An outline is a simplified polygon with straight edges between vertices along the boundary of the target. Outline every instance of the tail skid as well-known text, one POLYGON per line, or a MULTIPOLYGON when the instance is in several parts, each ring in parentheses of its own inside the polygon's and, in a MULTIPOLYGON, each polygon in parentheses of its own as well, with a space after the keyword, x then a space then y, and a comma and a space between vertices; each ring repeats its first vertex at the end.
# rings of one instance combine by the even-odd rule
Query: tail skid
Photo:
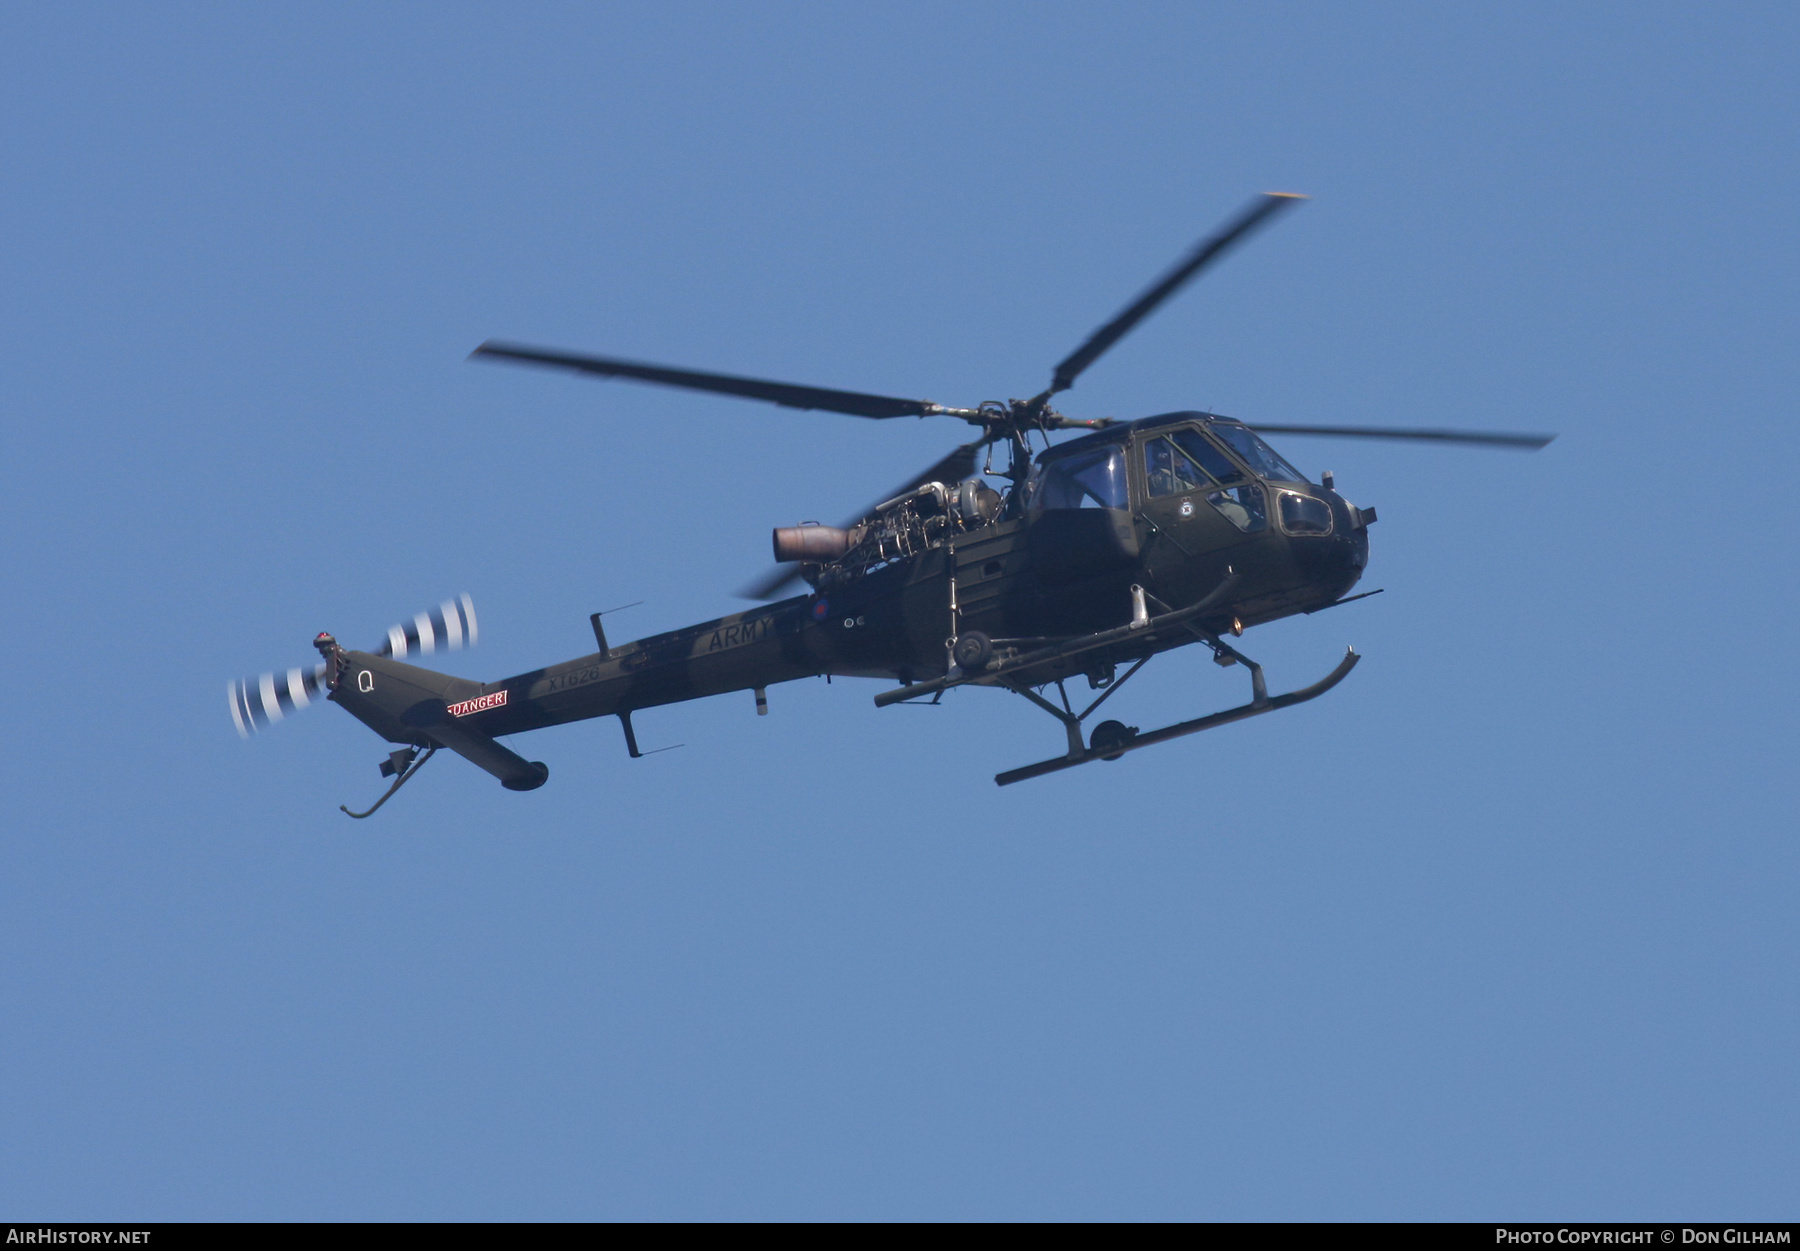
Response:
POLYGON ((396 779, 385 793, 367 810, 359 813, 351 811, 346 805, 340 805, 340 810, 353 819, 364 819, 371 816, 391 798, 400 788, 439 749, 434 745, 427 748, 422 757, 410 748, 390 754, 390 759, 381 766, 384 776, 392 773, 397 774, 396 779))

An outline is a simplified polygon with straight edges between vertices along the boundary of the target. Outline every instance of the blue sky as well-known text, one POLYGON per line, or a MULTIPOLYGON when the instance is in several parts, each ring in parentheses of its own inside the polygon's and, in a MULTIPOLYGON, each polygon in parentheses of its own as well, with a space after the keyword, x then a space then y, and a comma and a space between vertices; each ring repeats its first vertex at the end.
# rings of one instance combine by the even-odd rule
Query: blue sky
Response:
MULTIPOLYGON (((0 15, 0 298, 5 622, 13 654, 0 868, 0 1211, 21 1218, 1794 1218, 1797 1139, 1795 526, 1796 18, 1788 6, 662 6, 12 6, 0 15), (225 710, 228 679, 303 662, 320 628, 356 644, 452 593, 475 597, 483 639, 444 667, 487 680, 588 650, 587 612, 642 599, 609 628, 626 638, 731 611, 776 525, 847 513, 961 441, 960 425, 858 420, 464 362, 490 336, 962 404, 1038 391, 1054 363, 1199 236, 1263 189, 1314 196, 1112 350, 1066 398, 1065 412, 1130 417, 1195 406, 1253 419, 1559 431, 1539 455, 1279 439, 1288 456, 1378 511, 1366 602, 1247 635, 1278 688, 1312 682, 1352 642, 1368 659, 1338 691, 1302 708, 1000 792, 991 775, 1056 751, 1060 729, 1016 698, 962 691, 934 710, 873 708, 869 682, 783 685, 760 720, 747 694, 644 713, 639 737, 684 748, 631 762, 611 721, 520 739, 552 781, 520 796, 456 760, 435 765, 370 823, 337 812, 375 797, 382 743, 329 706, 242 744, 225 710)), ((1241 675, 1178 653, 1119 696, 1145 726, 1237 702, 1241 675)))

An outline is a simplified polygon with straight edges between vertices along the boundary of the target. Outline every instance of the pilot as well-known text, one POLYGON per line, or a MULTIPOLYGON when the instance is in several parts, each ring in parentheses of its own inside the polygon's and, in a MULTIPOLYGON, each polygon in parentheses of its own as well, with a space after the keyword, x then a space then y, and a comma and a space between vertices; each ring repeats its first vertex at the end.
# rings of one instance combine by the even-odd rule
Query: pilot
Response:
POLYGON ((1155 498, 1174 494, 1187 488, 1178 475, 1174 459, 1175 454, 1172 445, 1164 438, 1151 441, 1146 447, 1145 456, 1147 483, 1150 497, 1155 498))
POLYGON ((1240 530, 1248 531, 1251 526, 1249 513, 1243 505, 1236 502, 1227 492, 1214 492, 1206 496, 1208 502, 1240 530))
POLYGON ((1209 493, 1206 498, 1211 505, 1241 530, 1248 532, 1261 531, 1267 527, 1267 518, 1264 510, 1262 490, 1252 484, 1226 490, 1209 493))

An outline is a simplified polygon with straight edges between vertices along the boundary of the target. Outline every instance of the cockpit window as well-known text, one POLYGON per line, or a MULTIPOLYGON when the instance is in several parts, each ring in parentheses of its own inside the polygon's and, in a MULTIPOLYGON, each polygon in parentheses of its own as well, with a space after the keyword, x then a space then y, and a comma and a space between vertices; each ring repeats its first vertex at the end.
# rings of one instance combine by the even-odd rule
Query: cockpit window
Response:
POLYGON ((1194 491, 1212 484, 1212 479, 1196 464, 1194 459, 1175 445, 1169 438, 1156 438, 1145 444, 1145 461, 1148 493, 1153 498, 1194 491))
POLYGON ((1282 490, 1279 494, 1279 509, 1282 528, 1290 534, 1317 535, 1328 535, 1333 529, 1333 519, 1330 506, 1322 500, 1282 490))
POLYGON ((1197 493, 1241 531, 1256 532, 1266 529, 1268 524, 1262 487, 1247 480, 1244 472, 1198 431, 1187 427, 1144 443, 1146 481, 1151 498, 1197 493))
POLYGON ((1276 481, 1308 482, 1306 478, 1276 453, 1252 431, 1242 426, 1224 423, 1214 423, 1210 429, 1245 461, 1258 476, 1276 481))
POLYGON ((1249 533, 1265 530, 1268 525, 1262 487, 1253 483, 1246 483, 1230 489, 1208 493, 1206 500, 1239 529, 1249 533))
POLYGON ((1036 509, 1068 509, 1091 508, 1125 509, 1129 506, 1124 449, 1122 444, 1108 444, 1082 452, 1035 463, 1032 467, 1029 488, 1030 507, 1036 509))
POLYGON ((1228 484, 1244 480, 1243 472, 1224 455, 1200 432, 1191 428, 1176 430, 1173 436, 1182 449, 1193 458, 1219 483, 1228 484))

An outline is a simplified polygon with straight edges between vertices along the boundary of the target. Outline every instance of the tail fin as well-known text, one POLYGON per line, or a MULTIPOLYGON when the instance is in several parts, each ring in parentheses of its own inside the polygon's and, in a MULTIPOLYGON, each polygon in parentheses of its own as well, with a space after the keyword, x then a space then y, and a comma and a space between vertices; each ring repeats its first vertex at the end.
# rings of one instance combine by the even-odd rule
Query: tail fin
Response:
POLYGON ((504 702, 505 690, 488 692, 482 684, 369 653, 345 651, 341 654, 338 684, 332 699, 388 741, 423 745, 434 743, 452 750, 500 780, 510 790, 530 790, 542 785, 549 773, 545 764, 525 761, 476 726, 451 715, 450 708, 491 699, 496 707, 504 702))

